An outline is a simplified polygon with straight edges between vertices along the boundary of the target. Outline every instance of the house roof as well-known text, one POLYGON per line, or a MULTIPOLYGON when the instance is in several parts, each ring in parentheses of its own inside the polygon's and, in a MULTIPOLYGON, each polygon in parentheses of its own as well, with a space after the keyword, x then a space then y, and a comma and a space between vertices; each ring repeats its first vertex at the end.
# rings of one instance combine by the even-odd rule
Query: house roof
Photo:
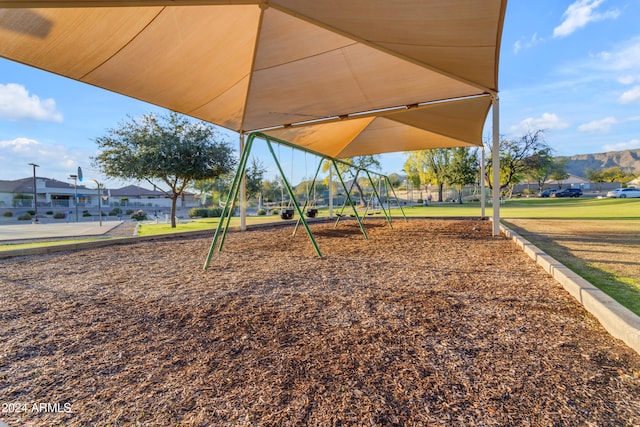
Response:
POLYGON ((5 0, 0 11, 0 56, 170 109, 240 132, 261 131, 333 158, 408 150, 482 144, 482 129, 489 109, 498 89, 498 61, 506 0, 322 0, 58 0, 5 0))
MULTIPOLYGON (((130 185, 117 189, 113 189, 109 190, 110 196, 113 197, 167 197, 167 194, 165 192, 157 190, 152 190, 138 186, 134 185, 130 185)), ((186 196, 193 194, 185 190, 183 193, 186 196)))
MULTIPOLYGON (((16 193, 23 192, 33 192, 33 177, 29 177, 16 180, 0 180, 0 192, 16 193)), ((54 179, 40 177, 36 177, 38 181, 44 181, 45 187, 48 188, 73 189, 74 187, 72 184, 54 179)), ((83 185, 78 185, 78 189, 86 189, 83 185)))
POLYGON ((112 197, 164 197, 167 195, 165 193, 157 190, 151 190, 141 187, 134 185, 130 185, 117 189, 111 189, 109 192, 112 197))

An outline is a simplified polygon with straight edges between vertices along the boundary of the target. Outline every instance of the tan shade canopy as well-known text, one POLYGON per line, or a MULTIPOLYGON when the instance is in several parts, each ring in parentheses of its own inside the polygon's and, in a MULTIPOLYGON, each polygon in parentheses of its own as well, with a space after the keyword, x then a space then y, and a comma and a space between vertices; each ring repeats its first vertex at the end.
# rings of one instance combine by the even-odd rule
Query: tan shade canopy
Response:
POLYGON ((181 1, 16 0, 0 2, 0 56, 211 122, 240 133, 259 130, 334 158, 387 152, 466 145, 482 145, 482 128, 498 84, 498 56, 506 0, 357 0, 181 1))

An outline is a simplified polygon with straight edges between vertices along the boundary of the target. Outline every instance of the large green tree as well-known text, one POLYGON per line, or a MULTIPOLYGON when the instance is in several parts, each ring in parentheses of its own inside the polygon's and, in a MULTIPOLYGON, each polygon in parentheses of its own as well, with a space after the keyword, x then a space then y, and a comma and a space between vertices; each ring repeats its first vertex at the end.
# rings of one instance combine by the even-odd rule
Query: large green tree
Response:
POLYGON ((425 150, 411 152, 405 162, 404 168, 409 178, 415 183, 418 176, 418 183, 436 185, 438 189, 438 200, 443 201, 443 188, 447 181, 452 154, 451 149, 441 148, 425 150))
MULTIPOLYGON (((539 153, 550 150, 544 139, 544 130, 536 130, 534 131, 529 131, 524 135, 519 138, 501 138, 499 145, 500 157, 500 189, 508 188, 512 189, 514 185, 522 181, 530 171, 530 166, 529 159, 539 153)), ((492 173, 493 167, 492 160, 492 156, 488 156, 485 169, 485 179, 490 189, 493 187, 492 173)), ((491 146, 487 142, 489 151, 491 151, 491 146)))
POLYGON ((478 162, 477 149, 471 149, 468 147, 460 147, 451 149, 452 153, 446 179, 448 184, 456 188, 458 195, 458 203, 462 205, 462 191, 465 185, 474 184, 478 177, 478 162))
POLYGON ((536 182, 538 186, 538 191, 542 191, 545 183, 548 181, 554 169, 554 160, 550 148, 543 148, 525 159, 525 163, 527 167, 527 171, 526 174, 529 179, 536 182))
POLYGON ((130 118, 116 128, 108 130, 106 135, 96 138, 99 153, 92 161, 106 176, 129 180, 146 181, 154 185, 165 183, 168 188, 159 187, 171 200, 171 226, 176 227, 175 217, 177 200, 194 180, 213 179, 232 171, 236 162, 230 143, 222 140, 216 129, 210 124, 192 121, 184 116, 172 112, 164 115, 147 114, 137 118, 130 118))

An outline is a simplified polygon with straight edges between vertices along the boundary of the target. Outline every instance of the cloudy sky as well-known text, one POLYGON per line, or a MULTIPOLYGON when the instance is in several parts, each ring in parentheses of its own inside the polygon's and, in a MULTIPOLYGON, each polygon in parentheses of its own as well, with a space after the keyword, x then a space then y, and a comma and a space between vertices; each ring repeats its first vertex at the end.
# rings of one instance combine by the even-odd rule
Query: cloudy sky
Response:
MULTIPOLYGON (((558 156, 640 148, 640 0, 581 0, 575 1, 549 0, 509 0, 503 33, 500 60, 500 99, 501 131, 503 135, 517 137, 530 130, 545 129, 545 139, 558 156)), ((0 179, 20 179, 31 175, 30 162, 40 164, 38 175, 64 180, 81 165, 84 175, 106 181, 108 185, 117 185, 117 181, 107 180, 91 167, 90 157, 96 155, 93 140, 130 117, 161 110, 149 105, 8 61, 0 59, 0 179)), ((388 173, 401 171, 405 156, 401 153, 383 155, 383 170, 388 173)), ((227 132, 229 140, 236 144, 237 136, 227 132)), ((486 134, 489 138, 491 114, 486 134)))

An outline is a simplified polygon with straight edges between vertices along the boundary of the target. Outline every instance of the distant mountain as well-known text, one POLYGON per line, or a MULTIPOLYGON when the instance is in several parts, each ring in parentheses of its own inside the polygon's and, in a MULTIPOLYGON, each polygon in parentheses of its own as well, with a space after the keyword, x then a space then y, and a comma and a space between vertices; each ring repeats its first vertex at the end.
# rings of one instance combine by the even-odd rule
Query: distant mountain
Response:
POLYGON ((617 166, 624 170, 628 170, 636 174, 640 174, 640 149, 631 149, 633 150, 616 151, 603 153, 589 154, 584 154, 569 156, 559 156, 568 160, 566 169, 568 173, 581 177, 586 178, 585 170, 589 169, 598 170, 617 166))

